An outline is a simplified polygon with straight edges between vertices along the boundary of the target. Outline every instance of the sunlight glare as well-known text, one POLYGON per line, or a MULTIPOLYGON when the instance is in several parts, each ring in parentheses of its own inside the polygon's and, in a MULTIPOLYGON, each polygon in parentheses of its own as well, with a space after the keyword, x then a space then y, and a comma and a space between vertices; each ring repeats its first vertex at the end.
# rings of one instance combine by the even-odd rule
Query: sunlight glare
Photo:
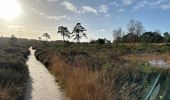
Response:
POLYGON ((9 20, 13 19, 20 15, 21 11, 20 5, 18 4, 17 0, 0 0, 0 18, 4 19, 9 20))

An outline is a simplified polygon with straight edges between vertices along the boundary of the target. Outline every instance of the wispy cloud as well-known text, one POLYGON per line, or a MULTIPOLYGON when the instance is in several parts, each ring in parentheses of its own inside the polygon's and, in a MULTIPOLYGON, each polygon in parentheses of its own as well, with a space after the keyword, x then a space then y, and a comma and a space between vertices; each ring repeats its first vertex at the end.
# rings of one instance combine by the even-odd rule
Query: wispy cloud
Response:
POLYGON ((72 4, 72 3, 68 1, 65 1, 60 4, 63 6, 68 10, 73 12, 77 12, 77 10, 76 6, 72 4))
POLYGON ((124 8, 120 8, 119 10, 118 8, 118 12, 124 12, 126 10, 124 8))
POLYGON ((64 20, 69 20, 69 18, 65 15, 61 16, 57 16, 49 15, 44 12, 39 11, 35 8, 32 8, 32 10, 33 12, 38 14, 50 20, 54 20, 59 21, 66 19, 64 20))
POLYGON ((20 25, 11 25, 13 26, 8 26, 8 28, 15 28, 13 29, 20 28, 24 28, 26 26, 20 25))
POLYGON ((161 4, 159 7, 164 10, 170 10, 170 3, 166 4, 161 4))
POLYGON ((78 9, 78 7, 75 7, 77 6, 72 3, 68 1, 65 1, 60 4, 66 8, 64 9, 71 11, 71 12, 80 13, 92 13, 97 14, 98 12, 96 9, 90 6, 83 6, 78 9))
POLYGON ((46 1, 53 2, 57 2, 59 0, 48 0, 46 1))
POLYGON ((105 32, 107 30, 103 29, 101 29, 97 31, 101 32, 105 32))
POLYGON ((167 0, 159 0, 151 2, 151 5, 156 6, 161 4, 167 0))
POLYGON ((111 15, 109 14, 105 14, 104 17, 111 17, 111 15))
POLYGON ((129 5, 133 4, 134 0, 123 0, 123 4, 125 5, 129 5))
POLYGON ((98 14, 98 12, 95 8, 88 6, 83 6, 81 11, 80 12, 84 13, 88 12, 86 13, 91 13, 98 14))
POLYGON ((109 5, 114 5, 112 6, 118 7, 120 5, 115 1, 111 2, 110 1, 109 5))
POLYGON ((133 11, 135 11, 139 10, 149 4, 150 3, 146 0, 145 0, 141 2, 140 2, 136 5, 133 7, 133 11))
POLYGON ((100 5, 99 8, 99 12, 103 13, 107 13, 109 9, 110 8, 106 5, 100 5))
POLYGON ((69 19, 64 15, 62 16, 46 16, 48 19, 53 20, 59 21, 65 19, 69 19))
MULTIPOLYGON (((133 11, 136 11, 141 9, 147 6, 147 7, 159 7, 160 6, 161 8, 163 7, 161 7, 162 4, 163 3, 165 2, 166 0, 155 0, 155 1, 144 0, 138 3, 133 7, 133 11)), ((163 5, 163 6, 165 6, 163 5)), ((164 8, 164 7, 163 8, 164 8)))
POLYGON ((35 0, 38 2, 42 1, 53 2, 57 2, 59 0, 35 0))

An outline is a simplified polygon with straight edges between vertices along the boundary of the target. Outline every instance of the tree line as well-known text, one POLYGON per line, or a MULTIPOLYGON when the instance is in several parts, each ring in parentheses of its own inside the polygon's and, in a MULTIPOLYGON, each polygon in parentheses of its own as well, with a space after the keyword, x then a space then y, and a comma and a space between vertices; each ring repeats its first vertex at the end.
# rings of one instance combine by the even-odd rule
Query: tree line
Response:
MULTIPOLYGON (((127 31, 125 35, 125 31, 120 27, 118 28, 113 30, 113 43, 147 43, 170 43, 170 34, 169 32, 165 32, 162 34, 159 30, 153 31, 145 31, 143 24, 140 21, 136 20, 130 20, 128 24, 127 25, 127 31)), ((73 28, 72 32, 69 31, 67 27, 63 26, 59 26, 58 29, 57 33, 61 35, 63 39, 64 43, 66 41, 66 37, 68 39, 72 39, 77 41, 78 44, 82 38, 83 37, 87 38, 87 34, 84 32, 87 31, 81 24, 82 23, 77 23, 75 27, 73 28)), ((100 38, 96 40, 90 40, 90 43, 95 44, 107 44, 112 42, 110 41, 105 38, 104 39, 100 38)), ((48 39, 51 39, 51 35, 50 37, 49 33, 43 33, 43 37, 45 37, 45 40, 48 41, 48 39)), ((14 38, 14 42, 15 40, 14 35, 12 35, 11 38, 12 42, 14 38)), ((41 40, 41 37, 37 38, 40 40, 41 40)))
POLYGON ((159 30, 153 31, 145 31, 144 27, 140 21, 134 20, 130 20, 130 21, 127 26, 128 33, 126 35, 125 32, 121 29, 123 28, 118 27, 120 28, 113 30, 113 38, 114 38, 113 42, 116 43, 140 43, 138 42, 147 43, 170 43, 170 33, 168 32, 163 33, 163 35, 160 34, 162 34, 159 30))

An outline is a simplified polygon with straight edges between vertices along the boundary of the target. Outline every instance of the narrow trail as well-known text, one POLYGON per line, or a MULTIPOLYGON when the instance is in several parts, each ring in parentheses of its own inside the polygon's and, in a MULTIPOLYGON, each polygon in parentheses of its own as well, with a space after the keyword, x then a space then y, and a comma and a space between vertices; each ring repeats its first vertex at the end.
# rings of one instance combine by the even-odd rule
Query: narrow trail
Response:
POLYGON ((36 60, 35 55, 34 57, 35 49, 34 51, 31 47, 30 50, 31 53, 28 59, 27 63, 29 70, 30 77, 29 86, 28 84, 29 89, 26 91, 28 92, 26 96, 26 100, 65 100, 64 96, 60 89, 60 88, 56 82, 55 81, 55 77, 51 74, 49 72, 43 64, 36 60))

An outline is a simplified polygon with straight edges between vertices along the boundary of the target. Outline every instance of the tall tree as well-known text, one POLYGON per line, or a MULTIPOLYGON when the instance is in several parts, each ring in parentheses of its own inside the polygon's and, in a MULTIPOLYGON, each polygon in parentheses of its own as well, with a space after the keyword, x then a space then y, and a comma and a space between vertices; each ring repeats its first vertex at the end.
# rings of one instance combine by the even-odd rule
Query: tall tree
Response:
POLYGON ((135 29, 136 29, 135 25, 136 21, 134 20, 130 20, 130 21, 127 26, 127 29, 129 33, 131 33, 135 34, 135 29))
POLYGON ((47 42, 49 38, 50 39, 51 39, 50 35, 47 33, 43 33, 43 37, 47 38, 46 39, 47 42))
POLYGON ((136 33, 138 36, 142 34, 145 30, 144 27, 140 21, 136 21, 136 26, 135 24, 136 28, 136 33))
POLYGON ((69 38, 71 33, 69 31, 67 28, 68 27, 60 26, 58 28, 58 32, 57 33, 62 35, 63 39, 63 41, 65 41, 65 37, 68 37, 69 38))
POLYGON ((79 43, 81 38, 84 37, 85 37, 87 38, 87 34, 83 32, 87 30, 85 28, 81 26, 81 23, 77 23, 73 30, 72 34, 73 34, 72 38, 73 36, 75 41, 76 39, 78 44, 79 43))
POLYGON ((121 27, 117 28, 119 29, 114 29, 113 32, 113 38, 114 40, 113 41, 117 40, 117 39, 122 37, 123 33, 122 35, 123 32, 121 27))
POLYGON ((140 21, 136 20, 130 20, 130 21, 127 26, 127 29, 129 33, 135 34, 139 36, 144 32, 144 27, 140 21))

